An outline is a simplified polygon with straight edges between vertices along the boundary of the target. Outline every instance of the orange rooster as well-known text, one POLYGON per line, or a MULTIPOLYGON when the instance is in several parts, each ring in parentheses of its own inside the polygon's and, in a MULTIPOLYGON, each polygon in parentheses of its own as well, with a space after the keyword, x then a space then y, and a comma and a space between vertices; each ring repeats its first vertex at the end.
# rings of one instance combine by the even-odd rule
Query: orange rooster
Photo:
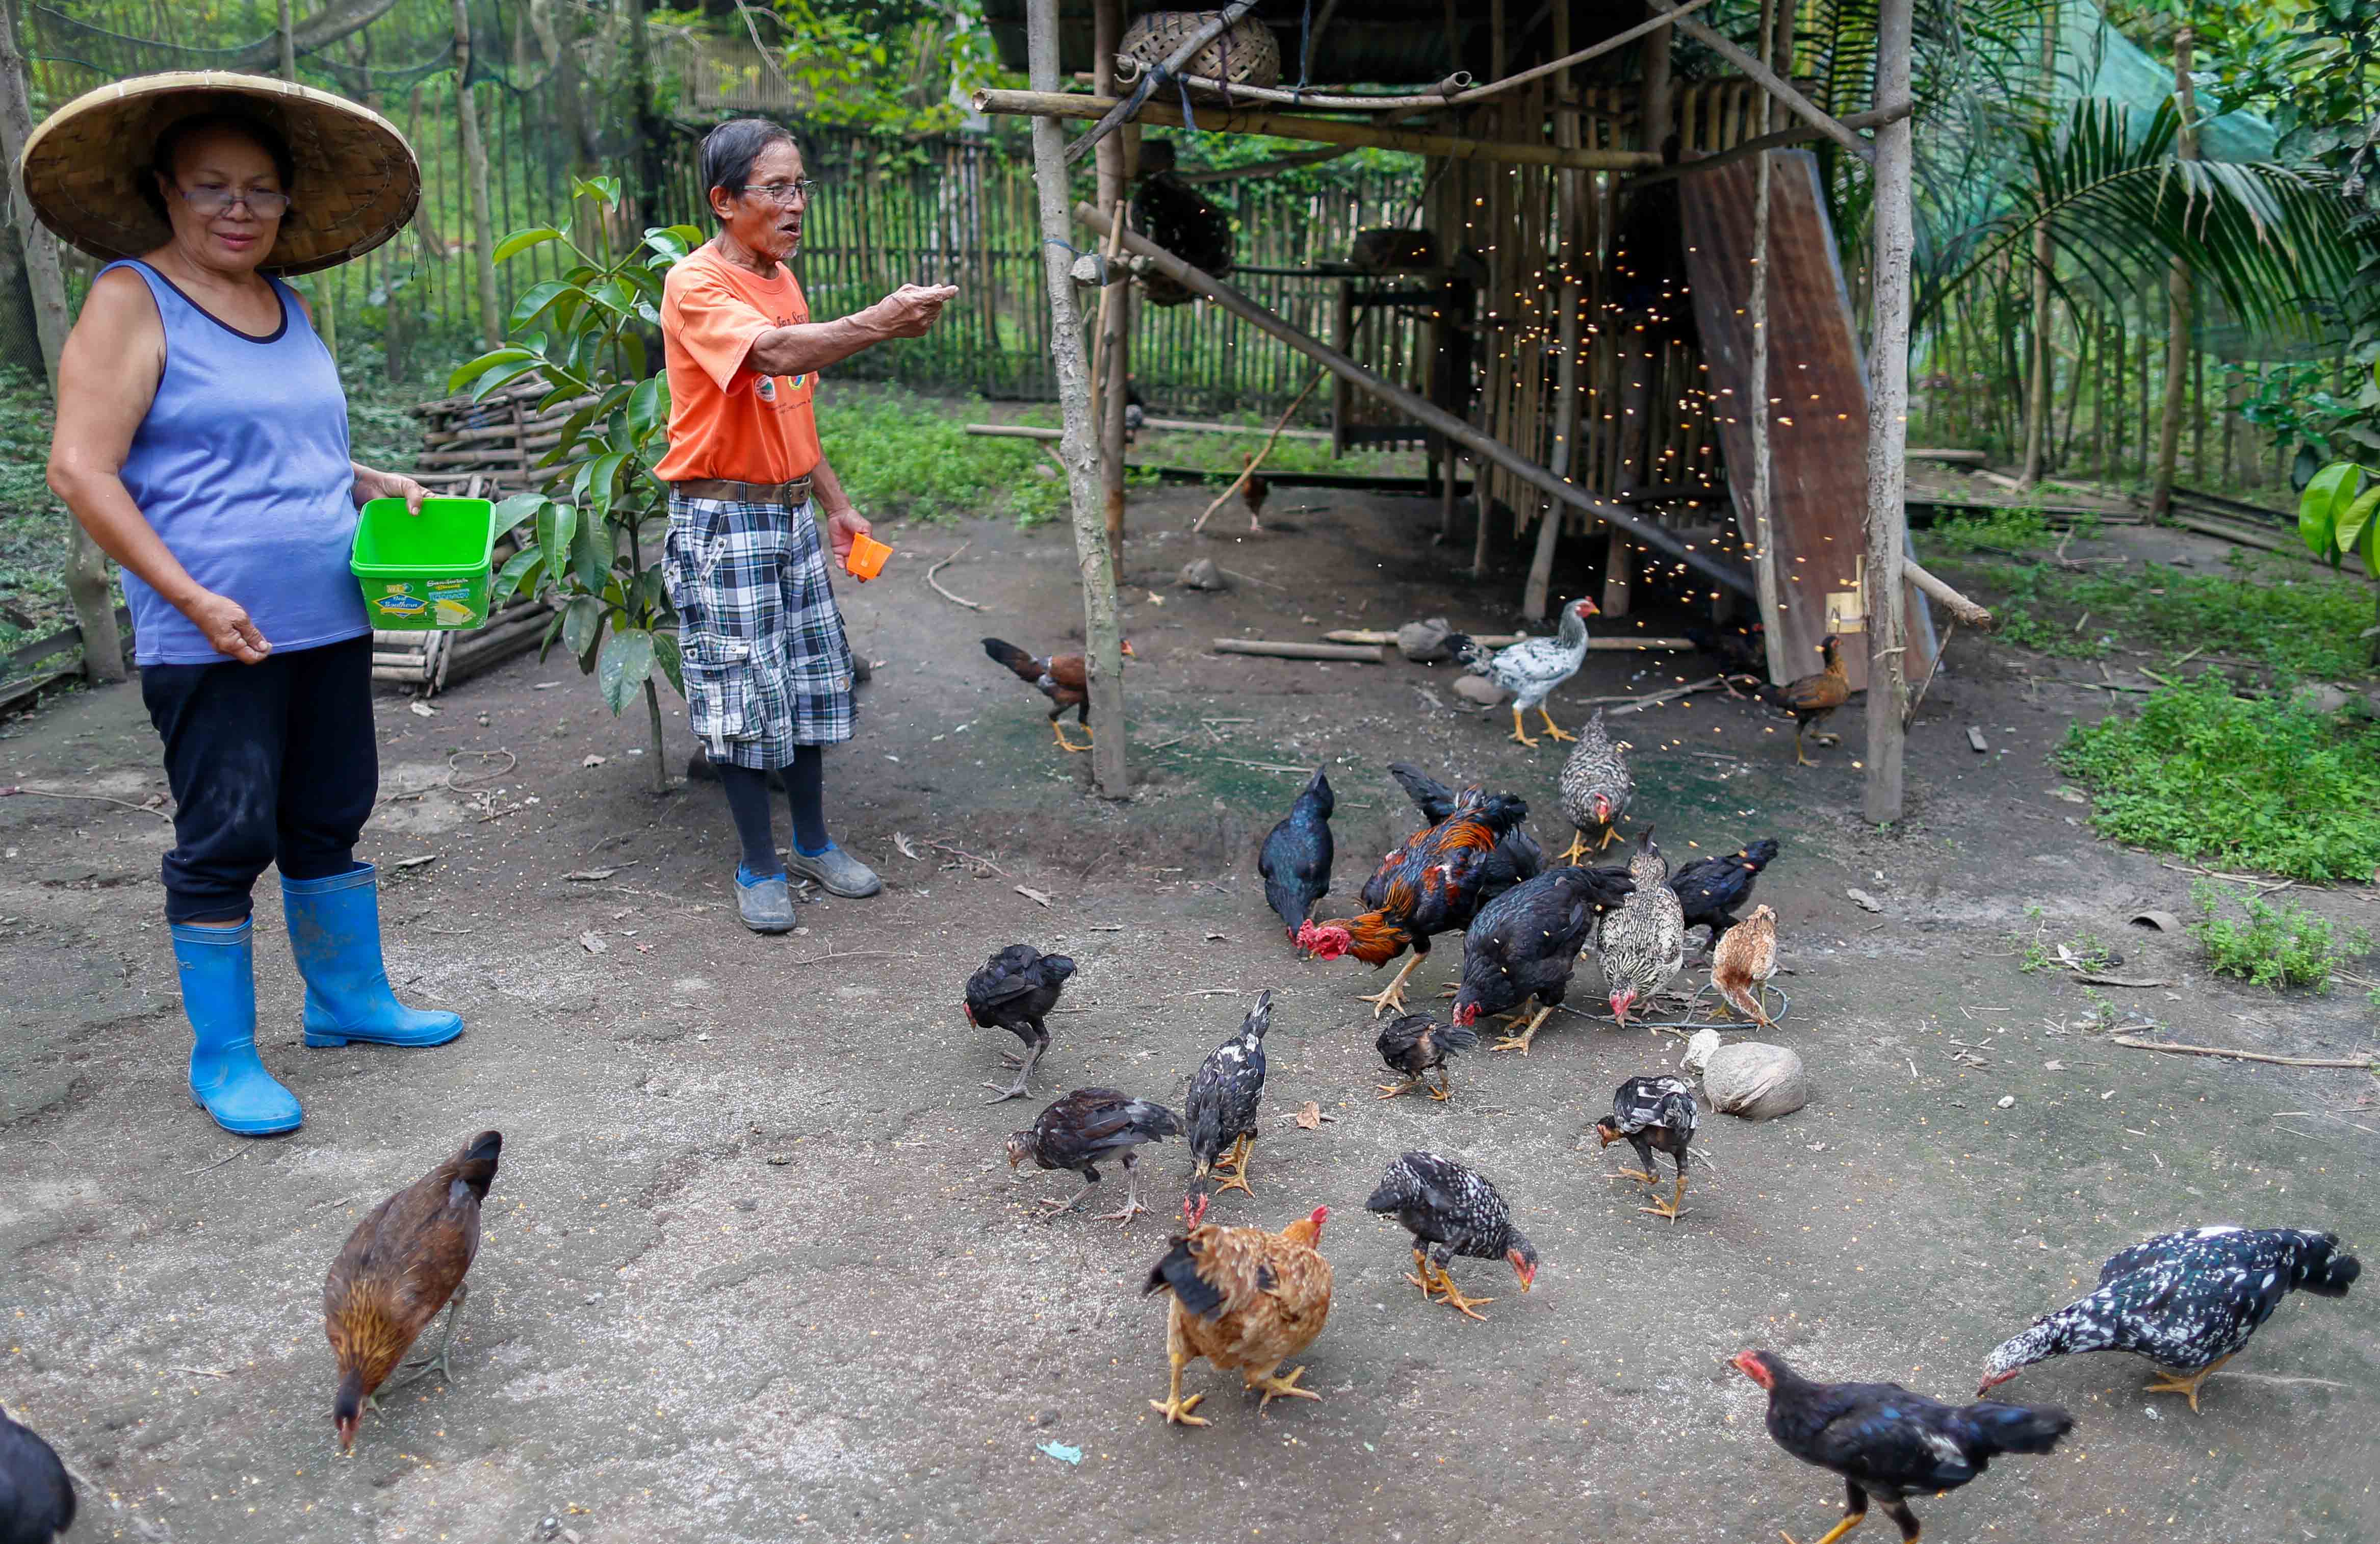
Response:
POLYGON ((402 1386, 433 1369, 451 1379, 446 1358, 467 1296, 465 1279, 480 1240, 480 1209, 496 1173, 503 1140, 498 1131, 481 1133, 417 1182, 381 1203, 356 1227, 326 1277, 323 1291, 324 1327, 341 1375, 333 1416, 343 1451, 352 1449, 363 1409, 373 1408, 376 1390, 402 1386), (446 1326, 435 1354, 408 1366, 395 1383, 387 1382, 417 1339, 451 1299, 446 1326))
POLYGON ((1187 1234, 1172 1238, 1169 1252, 1150 1270, 1143 1293, 1172 1292, 1166 1343, 1171 1368, 1168 1399, 1149 1402, 1169 1422, 1201 1427, 1210 1423, 1190 1413, 1206 1395, 1182 1396, 1183 1368, 1202 1356, 1220 1370, 1241 1372, 1245 1389, 1263 1391, 1260 1410, 1277 1396, 1320 1400, 1319 1393, 1296 1385, 1304 1367, 1280 1377, 1280 1364, 1305 1349, 1322 1331, 1330 1306, 1333 1271, 1318 1246, 1329 1210, 1322 1206, 1277 1233, 1202 1223, 1207 1202, 1204 1196, 1184 1208, 1187 1234))
POLYGON ((1730 929, 1715 947, 1712 983, 1727 1003, 1765 1029, 1772 1023, 1760 1001, 1760 991, 1776 970, 1776 915, 1770 907, 1762 904, 1745 920, 1730 929))
POLYGON ((1359 999, 1374 1003, 1376 1019, 1390 1010, 1403 1012, 1403 982, 1428 954, 1432 935, 1467 929, 1483 900, 1484 881, 1499 843, 1526 816, 1526 803, 1508 795, 1486 796, 1476 786, 1464 791, 1446 818, 1418 832, 1386 859, 1364 890, 1361 900, 1374 908, 1348 919, 1302 925, 1294 943, 1327 961, 1351 954, 1378 968, 1409 949, 1413 954, 1386 990, 1359 999))

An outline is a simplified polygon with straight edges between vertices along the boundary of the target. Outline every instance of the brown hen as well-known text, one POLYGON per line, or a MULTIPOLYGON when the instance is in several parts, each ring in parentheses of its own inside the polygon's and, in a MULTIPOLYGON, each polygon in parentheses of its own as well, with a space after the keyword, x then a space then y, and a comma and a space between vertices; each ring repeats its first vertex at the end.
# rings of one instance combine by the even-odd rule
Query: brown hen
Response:
POLYGON ((401 1387, 434 1368, 452 1380, 446 1358, 468 1295, 465 1280, 480 1241, 480 1209, 497 1171, 501 1133, 488 1130, 410 1185, 381 1203, 355 1228, 326 1277, 323 1291, 324 1327, 341 1375, 333 1415, 343 1450, 352 1449, 363 1409, 377 1408, 373 1396, 378 1389, 401 1387), (406 1365, 402 1378, 389 1381, 413 1343, 451 1299, 445 1328, 434 1355, 406 1365))
POLYGON ((1729 1005, 1766 1029, 1772 1024, 1760 1000, 1761 990, 1776 970, 1776 916, 1771 908, 1762 904, 1751 916, 1726 931, 1716 947, 1713 958, 1713 985, 1729 1005))
MULTIPOLYGON (((1083 654, 1059 654, 1044 658, 1032 656, 1021 648, 1000 638, 987 638, 980 641, 988 656, 1040 691, 1056 705, 1049 717, 1057 745, 1067 751, 1080 753, 1090 750, 1087 661, 1083 654), (1060 721, 1068 711, 1074 711, 1086 736, 1086 744, 1076 746, 1064 736, 1060 721)), ((1127 639, 1121 644, 1121 654, 1127 659, 1135 656, 1132 646, 1127 639)))
MULTIPOLYGON (((1802 748, 1804 733, 1814 725, 1821 724, 1850 699, 1851 687, 1840 655, 1838 637, 1828 634, 1818 646, 1826 667, 1818 674, 1802 676, 1780 687, 1762 687, 1762 699, 1791 713, 1796 721, 1796 765, 1811 765, 1802 748)), ((1840 736, 1823 733, 1817 736, 1820 745, 1839 745, 1840 736)))
POLYGON ((1279 1376, 1279 1366, 1308 1346, 1322 1331, 1330 1306, 1333 1272, 1318 1248, 1329 1209, 1320 1207, 1277 1233, 1202 1223, 1207 1199, 1201 1197, 1184 1210, 1188 1233, 1172 1239, 1169 1252, 1149 1270, 1144 1293, 1172 1292, 1167 1333, 1170 1379, 1168 1399, 1149 1402, 1169 1422, 1201 1427, 1209 1422, 1190 1413, 1205 1395, 1182 1396, 1182 1374, 1188 1362, 1202 1356, 1220 1370, 1240 1372, 1246 1389, 1264 1391, 1260 1409, 1277 1396, 1320 1400, 1320 1394, 1296 1385, 1304 1368, 1279 1376))

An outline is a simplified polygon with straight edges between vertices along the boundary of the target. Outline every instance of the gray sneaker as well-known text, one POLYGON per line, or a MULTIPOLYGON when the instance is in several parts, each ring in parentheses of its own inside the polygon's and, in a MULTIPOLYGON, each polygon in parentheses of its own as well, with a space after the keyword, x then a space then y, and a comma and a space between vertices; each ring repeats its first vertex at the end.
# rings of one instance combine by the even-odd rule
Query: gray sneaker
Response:
POLYGON ((736 879, 737 904, 740 917, 747 927, 759 934, 783 934, 795 927, 795 909, 785 874, 747 881, 740 868, 736 879))
POLYGON ((863 898, 876 894, 881 890, 881 879, 865 864, 832 843, 823 853, 813 857, 795 850, 786 858, 789 870, 816 881, 830 894, 844 898, 863 898))

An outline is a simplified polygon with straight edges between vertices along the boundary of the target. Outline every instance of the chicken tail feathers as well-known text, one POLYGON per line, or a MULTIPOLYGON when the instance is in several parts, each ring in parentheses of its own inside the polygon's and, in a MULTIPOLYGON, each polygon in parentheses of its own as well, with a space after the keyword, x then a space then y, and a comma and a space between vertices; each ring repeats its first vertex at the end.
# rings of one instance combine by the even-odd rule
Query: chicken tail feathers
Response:
POLYGON ((500 1132, 491 1130, 480 1134, 468 1143, 456 1161, 455 1178, 468 1186, 478 1199, 483 1203, 496 1175, 503 1139, 500 1132))
POLYGON ((1471 1028, 1457 1025, 1445 1025, 1434 1027, 1433 1038, 1442 1051, 1467 1052, 1475 1050, 1481 1042, 1477 1033, 1471 1028))
POLYGON ((1981 1461, 1998 1453, 2046 1454, 2074 1427, 2073 1416, 2058 1406, 2026 1406, 1986 1402, 1967 1406, 1961 1412, 1974 1431, 1974 1458, 1981 1461))
POLYGON ((2340 1250, 2338 1235, 2326 1233, 2318 1234, 2301 1234, 2291 1270, 2296 1288, 2325 1296, 2343 1296, 2361 1275, 2360 1259, 2340 1250))
POLYGON ((1168 1253, 1150 1269, 1143 1287, 1144 1295, 1169 1289, 1186 1310, 1202 1317, 1213 1317, 1224 1305, 1224 1293, 1199 1276, 1188 1235, 1171 1238, 1168 1253))
POLYGON ((989 657, 1028 683, 1038 683, 1043 672, 1041 663, 1025 650, 1011 643, 996 638, 986 638, 981 640, 984 650, 989 657))

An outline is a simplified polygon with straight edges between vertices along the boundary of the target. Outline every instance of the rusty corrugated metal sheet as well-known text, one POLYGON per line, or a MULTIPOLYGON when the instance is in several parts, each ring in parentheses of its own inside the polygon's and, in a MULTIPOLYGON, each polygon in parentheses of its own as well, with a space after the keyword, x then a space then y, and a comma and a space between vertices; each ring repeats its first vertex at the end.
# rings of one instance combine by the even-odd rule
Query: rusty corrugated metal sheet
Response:
MULTIPOLYGON (((1779 575, 1779 614, 1766 619, 1785 680, 1819 669, 1818 643, 1828 631, 1828 595, 1856 593, 1864 568, 1867 405, 1864 371, 1812 153, 1772 151, 1768 298, 1772 537, 1779 575)), ((1732 406, 1749 403, 1751 264, 1756 168, 1750 159, 1679 180, 1693 298, 1738 511, 1750 547, 1751 422, 1732 406)), ((1907 672, 1915 680, 1933 656, 1933 631, 1922 599, 1912 587, 1907 595, 1912 648, 1907 672)), ((1867 684, 1864 634, 1845 636, 1845 664, 1855 690, 1867 684)))

